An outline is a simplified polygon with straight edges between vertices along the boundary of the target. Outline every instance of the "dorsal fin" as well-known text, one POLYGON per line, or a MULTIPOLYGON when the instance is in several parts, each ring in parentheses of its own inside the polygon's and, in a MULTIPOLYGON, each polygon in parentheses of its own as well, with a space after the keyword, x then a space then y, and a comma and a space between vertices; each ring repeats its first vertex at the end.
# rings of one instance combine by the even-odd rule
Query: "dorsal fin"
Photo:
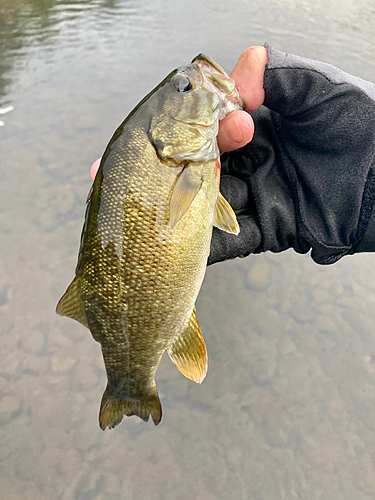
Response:
POLYGON ((78 285, 78 279, 74 277, 74 279, 58 303, 56 309, 57 314, 69 317, 79 322, 86 327, 89 328, 86 317, 83 303, 78 285))
POLYGON ((181 373, 188 378, 198 383, 202 382, 206 376, 208 363, 207 360, 207 351, 200 327, 195 312, 195 306, 188 324, 182 333, 177 338, 172 345, 167 351, 172 361, 181 373))
POLYGON ((219 192, 215 208, 214 223, 212 224, 216 227, 229 233, 232 233, 238 235, 240 231, 236 216, 232 208, 226 199, 219 192))

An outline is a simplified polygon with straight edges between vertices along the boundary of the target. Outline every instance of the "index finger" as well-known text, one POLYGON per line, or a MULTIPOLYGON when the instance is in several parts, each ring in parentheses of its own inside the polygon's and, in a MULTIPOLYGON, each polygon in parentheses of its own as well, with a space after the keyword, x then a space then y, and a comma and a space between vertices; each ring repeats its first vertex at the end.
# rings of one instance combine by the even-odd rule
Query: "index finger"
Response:
POLYGON ((265 96, 265 92, 263 87, 265 67, 268 60, 268 53, 266 47, 255 46, 247 49, 241 54, 230 76, 235 80, 236 86, 241 96, 245 103, 245 108, 248 112, 258 108, 264 102, 265 96))

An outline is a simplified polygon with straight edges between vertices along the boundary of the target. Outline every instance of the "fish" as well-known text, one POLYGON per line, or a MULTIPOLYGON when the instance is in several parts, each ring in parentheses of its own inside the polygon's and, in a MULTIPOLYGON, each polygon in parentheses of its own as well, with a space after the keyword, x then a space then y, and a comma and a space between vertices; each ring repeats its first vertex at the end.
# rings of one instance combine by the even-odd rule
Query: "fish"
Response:
POLYGON ((59 315, 72 318, 89 329, 94 339, 100 343, 108 381, 100 404, 99 421, 100 429, 113 428, 126 416, 136 415, 147 422, 151 416, 155 426, 161 422, 162 410, 154 376, 165 350, 181 374, 200 384, 207 374, 207 350, 196 315, 195 303, 205 275, 213 227, 235 234, 239 234, 239 226, 234 211, 219 191, 220 171, 220 157, 217 141, 219 121, 230 112, 244 107, 234 82, 216 62, 205 54, 199 54, 187 65, 174 70, 134 108, 117 129, 106 148, 88 197, 75 277, 58 303, 56 310, 59 315))

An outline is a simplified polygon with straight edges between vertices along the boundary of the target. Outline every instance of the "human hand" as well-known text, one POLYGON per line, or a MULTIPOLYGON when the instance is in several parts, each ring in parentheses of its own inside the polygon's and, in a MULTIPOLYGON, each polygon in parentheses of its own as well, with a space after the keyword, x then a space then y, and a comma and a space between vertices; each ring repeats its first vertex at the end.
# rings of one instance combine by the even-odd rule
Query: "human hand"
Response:
POLYGON ((375 251, 375 213, 372 209, 375 197, 375 86, 345 73, 330 65, 282 53, 267 47, 269 59, 266 67, 257 63, 259 47, 248 49, 242 54, 231 75, 234 79, 248 110, 252 110, 263 102, 263 106, 251 112, 255 125, 254 139, 241 149, 222 155, 221 192, 235 210, 241 228, 238 236, 214 229, 208 264, 268 250, 279 252, 291 247, 300 254, 312 250, 311 256, 319 264, 333 263, 344 255, 362 251, 375 251), (263 95, 259 85, 264 81, 263 95))
MULTIPOLYGON (((291 247, 299 253, 305 253, 312 249, 312 259, 321 264, 333 263, 344 255, 362 251, 375 251, 375 215, 371 218, 375 192, 375 86, 345 73, 330 65, 275 51, 268 47, 251 47, 242 53, 231 75, 246 105, 246 111, 235 111, 220 122, 218 142, 222 155, 221 192, 235 210, 240 226, 240 233, 237 237, 214 228, 208 264, 269 250, 279 252, 291 247)), ((100 164, 100 158, 92 165, 91 172, 93 179, 100 164)))

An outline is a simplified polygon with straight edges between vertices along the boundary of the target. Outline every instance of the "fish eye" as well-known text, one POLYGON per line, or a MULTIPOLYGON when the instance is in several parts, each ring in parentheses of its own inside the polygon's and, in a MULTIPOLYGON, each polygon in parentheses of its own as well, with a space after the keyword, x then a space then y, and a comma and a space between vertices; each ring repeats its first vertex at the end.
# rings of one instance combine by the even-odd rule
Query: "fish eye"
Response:
POLYGON ((187 92, 193 89, 191 82, 187 76, 180 74, 175 76, 174 76, 171 83, 176 91, 181 92, 187 92))

